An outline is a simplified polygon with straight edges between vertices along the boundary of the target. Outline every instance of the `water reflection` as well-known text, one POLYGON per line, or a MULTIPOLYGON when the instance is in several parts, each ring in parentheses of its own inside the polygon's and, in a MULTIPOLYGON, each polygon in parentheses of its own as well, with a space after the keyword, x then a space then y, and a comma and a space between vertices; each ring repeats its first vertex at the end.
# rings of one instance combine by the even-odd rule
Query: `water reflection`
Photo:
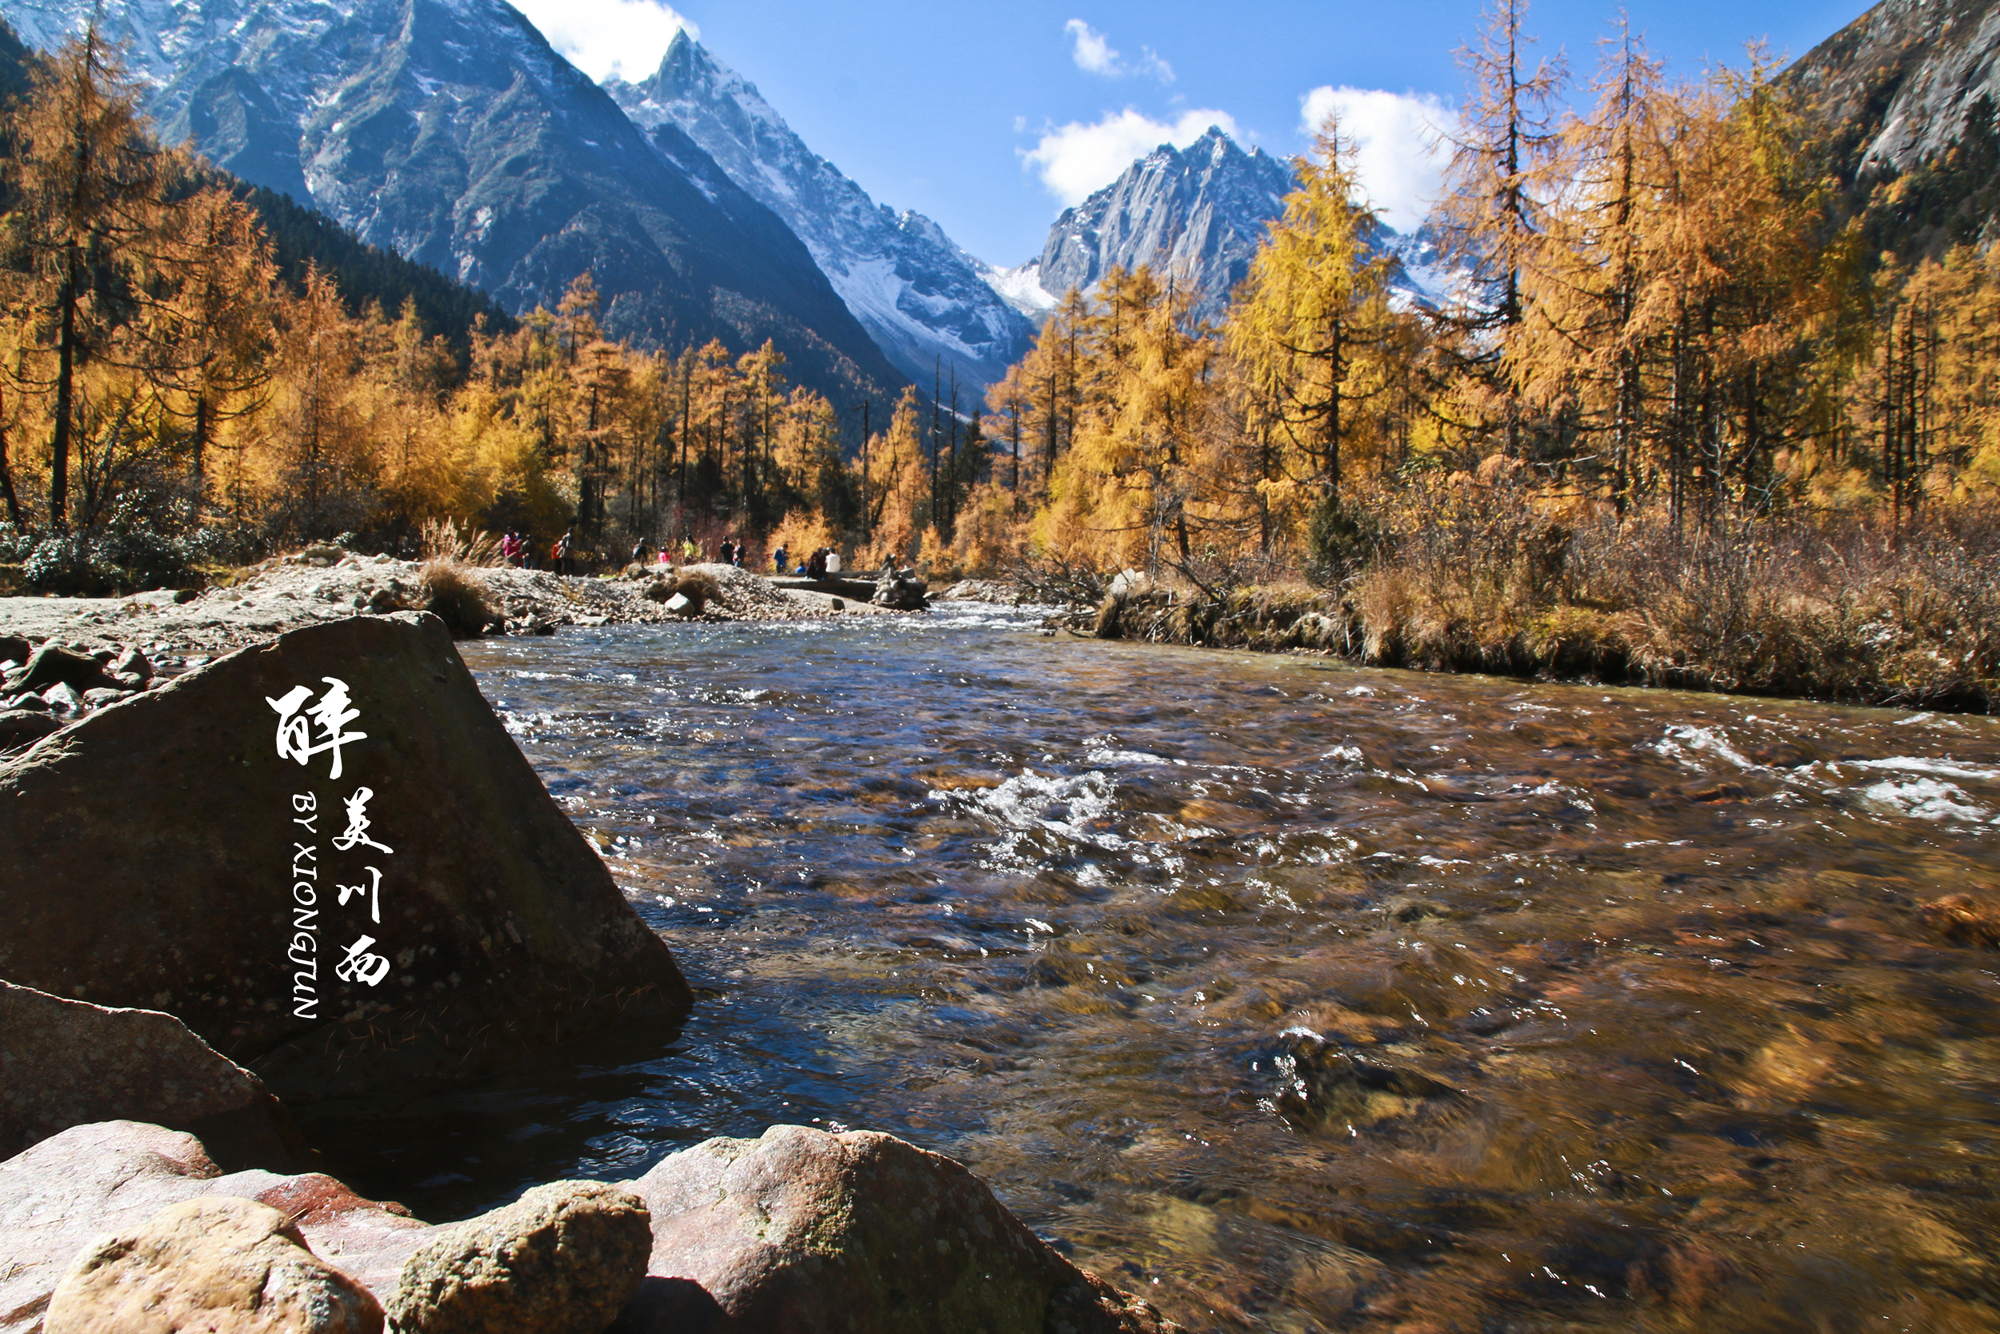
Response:
POLYGON ((1999 955, 1947 942, 1916 909, 1946 892, 1994 898, 2000 733, 1989 720, 1358 670, 1320 661, 1046 640, 973 611, 933 622, 630 628, 467 646, 466 657, 545 779, 682 962, 704 999, 684 1033, 567 1052, 483 1089, 384 1115, 335 1106, 310 1117, 336 1168, 434 1218, 472 1211, 550 1175, 630 1176, 685 1143, 784 1121, 886 1129, 965 1160, 1043 1233, 1198 1329, 1995 1329, 1991 1234, 2000 1064, 1999 955))

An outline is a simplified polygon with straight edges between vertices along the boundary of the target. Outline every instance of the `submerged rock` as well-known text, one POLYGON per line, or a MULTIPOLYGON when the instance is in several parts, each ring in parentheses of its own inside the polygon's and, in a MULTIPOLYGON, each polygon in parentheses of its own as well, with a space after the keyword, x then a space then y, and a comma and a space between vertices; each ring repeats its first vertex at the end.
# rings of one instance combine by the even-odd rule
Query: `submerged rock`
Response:
POLYGON ((881 1334, 924 1334, 957 1329, 996 1334, 1099 1331, 1133 1334, 1174 1329, 1155 1310, 1070 1265, 1005 1209, 986 1186, 958 1163, 882 1133, 853 1132, 836 1135, 800 1126, 777 1126, 756 1140, 713 1139, 664 1160, 630 1186, 653 1211, 651 1276, 614 1329, 631 1334, 725 1327, 734 1334, 794 1334, 853 1330, 881 1334))
POLYGON ((530 1329, 540 1334, 602 1334, 644 1279, 652 1243, 648 1212, 639 1197, 603 1183, 571 1180, 532 1188, 513 1204, 440 1230, 407 1261, 386 1304, 398 1334, 485 1334, 530 1329))
POLYGON ((403 1078, 475 1073, 625 1016, 679 1017, 692 998, 665 944, 640 921, 593 850, 559 809, 488 705, 435 617, 408 614, 331 621, 231 654, 48 737, 0 767, 0 975, 58 996, 169 1012, 284 1098, 352 1090, 403 1078))
POLYGON ((1464 1093, 1418 1070, 1387 1062, 1302 1030, 1291 1030, 1282 1036, 1283 1045, 1272 1060, 1284 1082, 1277 1099, 1278 1110, 1294 1125, 1306 1130, 1341 1129, 1358 1124, 1376 1124, 1419 1112, 1466 1104, 1464 1093))
POLYGON ((380 1334, 384 1315, 375 1297, 350 1276, 317 1257, 281 1211, 240 1197, 200 1197, 162 1209, 135 1229, 101 1235, 78 1258, 50 1298, 44 1325, 46 1334, 168 1334, 198 1330, 208 1334, 380 1334))
POLYGON ((171 1015, 143 1009, 115 1009, 65 999, 0 981, 0 1159, 73 1126, 116 1120, 141 1120, 200 1135, 213 1158, 233 1165, 290 1166, 306 1149, 285 1111, 256 1078, 209 1047, 171 1015))

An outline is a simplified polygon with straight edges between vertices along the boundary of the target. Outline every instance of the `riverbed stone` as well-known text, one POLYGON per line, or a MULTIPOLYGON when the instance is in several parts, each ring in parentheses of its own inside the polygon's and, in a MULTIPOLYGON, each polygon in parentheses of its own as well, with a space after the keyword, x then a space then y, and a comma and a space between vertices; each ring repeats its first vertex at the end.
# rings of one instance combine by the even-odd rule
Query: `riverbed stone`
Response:
POLYGON ((928 607, 927 593, 928 587, 925 581, 899 574, 894 577, 880 581, 872 598, 873 604, 894 610, 922 610, 928 607))
POLYGON ((314 1255, 295 1226, 276 1208, 239 1197, 205 1196, 166 1207, 132 1230, 104 1233, 85 1248, 52 1294, 45 1319, 45 1334, 169 1334, 197 1330, 207 1334, 381 1334, 384 1314, 375 1297, 351 1276, 314 1255))
POLYGON ((60 729, 62 721, 52 716, 44 703, 42 709, 14 708, 0 710, 0 751, 13 750, 30 744, 60 729))
POLYGON ((54 644, 45 644, 31 655, 19 673, 8 681, 9 690, 42 692, 59 683, 69 685, 79 692, 92 688, 111 684, 105 676, 103 664, 95 657, 71 651, 54 644))
POLYGON ((531 1329, 539 1334, 602 1334, 645 1278, 652 1241, 647 1208, 640 1198, 626 1190, 594 1181, 563 1181, 532 1188, 514 1203, 462 1223, 441 1228, 405 1263, 385 1304, 399 1334, 504 1334, 531 1329))
POLYGON ((136 646, 127 645, 122 647, 108 667, 109 673, 116 678, 135 677, 142 683, 151 679, 156 671, 143 651, 136 646))
POLYGON ((0 1162, 0 1334, 30 1334, 39 1329, 52 1292, 81 1250, 101 1233, 135 1229, 164 1207, 201 1196, 237 1197, 266 1204, 292 1219, 312 1251, 377 1294, 390 1290, 403 1263, 434 1231, 397 1205, 363 1199, 333 1178, 314 1172, 288 1176, 257 1168, 225 1174, 195 1137, 155 1125, 112 1120, 70 1128, 0 1162))
POLYGON ((40 696, 53 714, 66 715, 78 713, 83 710, 83 697, 69 682, 57 682, 44 690, 40 696))
POLYGON ((152 1010, 105 1007, 67 999, 0 981, 0 1159, 73 1126, 115 1120, 142 1120, 199 1135, 212 1159, 233 1166, 291 1167, 307 1150, 285 1110, 254 1076, 209 1047, 171 1015, 152 1010))
POLYGON ((325 622, 225 656, 44 739, 0 767, 0 975, 36 989, 101 1005, 165 1010, 288 1101, 423 1078, 472 1075, 621 1019, 677 1020, 692 999, 667 947, 638 917, 594 851, 549 795, 478 689, 436 617, 406 614, 325 622), (278 702, 294 699, 307 711, 336 694, 338 680, 354 714, 335 729, 350 739, 301 763, 278 754, 278 702), (335 847, 364 788, 367 842, 335 847))
POLYGON ((1150 1307, 1071 1265, 1004 1208, 985 1185, 955 1161, 873 1131, 830 1133, 802 1126, 775 1126, 756 1139, 713 1139, 667 1158, 630 1185, 653 1212, 651 1275, 613 1329, 625 1334, 711 1329, 747 1334, 864 1330, 874 1334, 931 1334, 946 1329, 998 1334, 1110 1333, 1155 1334, 1176 1328, 1150 1307))

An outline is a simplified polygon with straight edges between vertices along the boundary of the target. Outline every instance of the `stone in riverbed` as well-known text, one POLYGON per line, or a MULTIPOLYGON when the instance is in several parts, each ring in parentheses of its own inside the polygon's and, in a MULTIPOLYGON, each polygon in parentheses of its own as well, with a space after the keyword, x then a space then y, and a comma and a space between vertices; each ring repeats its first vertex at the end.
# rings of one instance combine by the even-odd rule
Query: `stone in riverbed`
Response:
POLYGON ((135 646, 126 646, 110 664, 108 670, 115 677, 134 676, 142 683, 153 678, 154 669, 142 650, 135 646))
POLYGON ((714 1139, 669 1157, 630 1185, 652 1210, 654 1240, 650 1276, 614 1328, 620 1334, 661 1334, 691 1328, 726 1328, 733 1334, 862 1330, 875 1334, 922 1334, 963 1330, 994 1334, 1156 1334, 1176 1328, 1150 1307, 1071 1265, 1027 1229, 964 1166, 887 1135, 869 1132, 832 1134, 800 1126, 777 1126, 756 1140, 714 1139))
POLYGON ((440 1230, 407 1260, 385 1304, 398 1334, 502 1334, 532 1330, 539 1334, 602 1334, 644 1279, 652 1244, 648 1212, 641 1198, 597 1181, 567 1181, 532 1188, 515 1203, 440 1230))
POLYGON ((920 610, 928 608, 927 585, 924 581, 898 574, 893 578, 882 580, 878 585, 872 600, 875 605, 895 610, 920 610))
POLYGON ((0 975, 54 995, 169 1012, 284 1098, 350 1091, 409 1078, 477 1073, 624 1017, 676 1020, 692 999, 666 945, 640 921, 593 850, 559 809, 485 700, 435 617, 409 614, 325 622, 230 655, 64 729, 0 766, 0 975), (328 679, 344 682, 353 710, 340 779, 331 777, 332 752, 313 755, 305 766, 278 755, 276 700, 333 693, 328 679), (364 788, 372 843, 335 847, 364 788))
POLYGON ((75 714, 83 710, 83 699, 76 689, 67 682, 58 682, 43 691, 41 697, 52 713, 63 715, 75 714))
POLYGON ((314 1255, 298 1231, 279 1210, 247 1199, 207 1196, 167 1207, 131 1231, 101 1235, 78 1258, 50 1299, 44 1326, 46 1334, 176 1334, 184 1330, 215 1334, 380 1334, 384 1321, 379 1303, 357 1280, 314 1255))
POLYGON ((103 664, 94 657, 69 651, 53 644, 46 644, 33 653, 19 673, 8 680, 9 690, 42 693, 58 683, 69 685, 79 692, 93 688, 113 684, 105 677, 103 664))
POLYGON ((26 746, 60 729, 64 724, 48 712, 46 704, 35 697, 29 697, 44 705, 41 709, 15 708, 0 710, 0 751, 11 750, 26 746))
POLYGON ((213 1159, 235 1166, 283 1167, 295 1163, 307 1150, 284 1110, 256 1078, 210 1048, 171 1015, 143 1009, 112 1009, 58 997, 0 980, 0 1159, 8 1158, 39 1141, 73 1126, 124 1119, 143 1120, 200 1135, 213 1159))
POLYGON ((256 1200, 291 1217, 313 1250, 375 1292, 388 1291, 402 1263, 432 1232, 397 1206, 362 1200, 332 1178, 311 1173, 287 1177, 256 1169, 224 1175, 194 1137, 149 1124, 115 1121, 70 1128, 0 1163, 0 1334, 28 1334, 39 1327, 51 1293, 80 1251, 102 1232, 134 1230, 166 1206, 202 1196, 225 1196, 256 1200))

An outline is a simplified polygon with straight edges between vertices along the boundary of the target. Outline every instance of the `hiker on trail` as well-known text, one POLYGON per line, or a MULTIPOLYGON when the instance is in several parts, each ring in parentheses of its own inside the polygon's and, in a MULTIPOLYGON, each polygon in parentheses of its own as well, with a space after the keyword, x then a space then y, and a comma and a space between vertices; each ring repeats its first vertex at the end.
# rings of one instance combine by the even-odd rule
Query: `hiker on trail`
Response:
POLYGON ((633 563, 645 564, 651 552, 650 544, 642 537, 635 545, 632 551, 631 559, 633 563))
POLYGON ((732 564, 736 549, 733 538, 725 538, 718 549, 718 562, 726 565, 732 564))
POLYGON ((696 563, 700 554, 700 550, 693 541, 691 537, 684 537, 682 545, 683 564, 690 564, 696 563))
POLYGON ((807 570, 808 577, 816 580, 824 578, 826 573, 825 550, 823 548, 814 550, 809 559, 807 570))
POLYGON ((774 553, 774 568, 777 573, 782 574, 786 573, 786 567, 788 555, 787 547, 780 545, 774 553))
POLYGON ((571 555, 574 545, 574 524, 556 542, 551 551, 555 571, 560 575, 567 575, 571 573, 571 555))

